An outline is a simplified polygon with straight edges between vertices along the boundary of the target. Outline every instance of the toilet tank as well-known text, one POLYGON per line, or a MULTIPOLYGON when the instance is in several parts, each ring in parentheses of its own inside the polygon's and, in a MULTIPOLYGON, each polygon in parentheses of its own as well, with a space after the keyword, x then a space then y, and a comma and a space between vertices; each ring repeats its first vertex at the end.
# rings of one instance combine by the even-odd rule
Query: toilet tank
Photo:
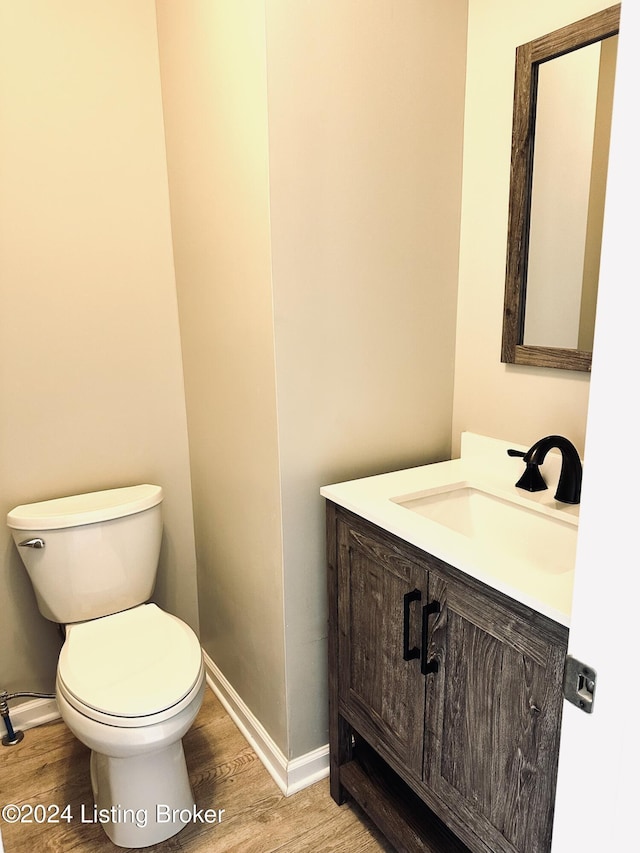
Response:
POLYGON ((144 484, 66 497, 19 506, 8 513, 7 523, 32 583, 40 611, 45 618, 63 624, 88 620, 118 612, 148 601, 154 588, 162 535, 162 487, 144 484))

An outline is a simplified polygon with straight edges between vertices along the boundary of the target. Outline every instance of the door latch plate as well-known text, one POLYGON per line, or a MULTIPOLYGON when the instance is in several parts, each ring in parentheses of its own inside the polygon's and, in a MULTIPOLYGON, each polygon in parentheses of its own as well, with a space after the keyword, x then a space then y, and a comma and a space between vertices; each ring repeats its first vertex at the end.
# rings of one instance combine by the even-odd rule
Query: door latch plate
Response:
POLYGON ((578 707, 586 713, 592 713, 594 700, 596 681, 596 670, 567 654, 565 661, 564 679, 563 686, 564 697, 570 702, 578 707))

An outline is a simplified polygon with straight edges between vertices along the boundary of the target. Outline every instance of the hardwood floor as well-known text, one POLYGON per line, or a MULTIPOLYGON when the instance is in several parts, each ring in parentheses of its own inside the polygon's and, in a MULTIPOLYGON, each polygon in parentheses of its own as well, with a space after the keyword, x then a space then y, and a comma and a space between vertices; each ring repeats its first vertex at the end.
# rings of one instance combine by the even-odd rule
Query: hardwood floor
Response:
MULTIPOLYGON (((358 808, 350 803, 339 808, 329 796, 327 779, 285 798, 211 690, 207 689, 202 708, 192 728, 184 738, 184 747, 197 806, 203 809, 225 809, 220 824, 189 823, 178 835, 162 843, 144 849, 150 853, 190 853, 234 851, 238 853, 343 853, 389 853, 393 850, 358 808)), ((0 806, 12 803, 63 807, 69 805, 70 822, 32 824, 0 822, 5 853, 31 853, 45 851, 84 853, 114 853, 123 849, 111 843, 98 823, 81 823, 81 814, 92 815, 93 805, 89 776, 89 750, 72 736, 64 724, 60 721, 28 730, 22 743, 16 747, 0 748, 0 806)))

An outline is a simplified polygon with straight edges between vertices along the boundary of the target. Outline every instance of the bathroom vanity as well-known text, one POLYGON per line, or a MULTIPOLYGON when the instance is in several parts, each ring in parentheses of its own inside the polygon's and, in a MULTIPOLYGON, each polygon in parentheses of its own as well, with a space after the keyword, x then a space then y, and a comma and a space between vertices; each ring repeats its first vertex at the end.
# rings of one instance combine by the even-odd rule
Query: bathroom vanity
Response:
POLYGON ((339 804, 350 796, 362 806, 398 850, 443 853, 541 853, 550 849, 578 510, 553 501, 558 459, 552 459, 542 472, 551 488, 531 496, 514 488, 523 464, 505 453, 512 445, 465 433, 461 459, 326 487, 329 578, 329 606, 331 795, 339 804))

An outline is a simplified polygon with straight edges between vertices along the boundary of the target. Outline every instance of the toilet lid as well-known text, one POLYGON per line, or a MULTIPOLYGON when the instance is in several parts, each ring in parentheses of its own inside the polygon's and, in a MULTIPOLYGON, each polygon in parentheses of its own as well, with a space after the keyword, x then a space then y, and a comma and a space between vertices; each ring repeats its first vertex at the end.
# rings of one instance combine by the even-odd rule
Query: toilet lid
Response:
POLYGON ((58 677, 66 690, 84 705, 106 714, 122 717, 138 717, 156 714, 174 705, 187 695, 198 679, 202 661, 202 653, 198 639, 188 625, 152 604, 146 604, 120 613, 69 626, 58 664, 58 677))

